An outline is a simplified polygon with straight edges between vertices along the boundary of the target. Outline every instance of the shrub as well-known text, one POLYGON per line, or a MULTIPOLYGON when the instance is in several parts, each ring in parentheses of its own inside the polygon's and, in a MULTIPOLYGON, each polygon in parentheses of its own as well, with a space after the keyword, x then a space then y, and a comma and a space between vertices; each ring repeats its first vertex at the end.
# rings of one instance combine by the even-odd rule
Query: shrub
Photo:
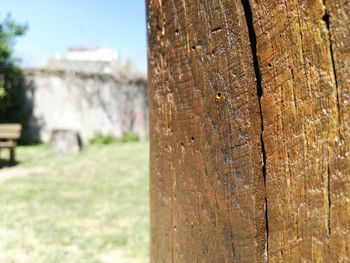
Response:
POLYGON ((121 142, 136 142, 140 141, 139 135, 138 134, 134 132, 129 132, 131 133, 127 133, 121 137, 121 142))
POLYGON ((89 143, 92 145, 106 145, 118 142, 123 143, 135 142, 139 142, 140 140, 139 136, 137 133, 131 132, 123 135, 122 137, 118 138, 115 137, 111 135, 104 135, 99 133, 94 136, 94 137, 90 139, 89 143))
POLYGON ((107 145, 116 142, 116 138, 111 135, 107 135, 97 134, 92 138, 90 140, 90 144, 95 145, 107 145))

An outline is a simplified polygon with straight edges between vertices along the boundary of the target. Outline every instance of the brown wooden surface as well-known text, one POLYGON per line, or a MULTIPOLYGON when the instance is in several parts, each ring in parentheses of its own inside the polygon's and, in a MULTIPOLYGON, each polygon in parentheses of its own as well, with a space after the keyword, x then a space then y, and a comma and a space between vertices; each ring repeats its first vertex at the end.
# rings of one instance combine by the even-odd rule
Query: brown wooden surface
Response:
POLYGON ((154 262, 201 262, 206 259, 212 262, 229 262, 244 258, 244 262, 263 261, 265 248, 264 183, 262 171, 262 154, 260 142, 261 132, 261 119, 252 56, 244 11, 240 2, 230 1, 158 1, 149 1, 150 31, 150 87, 152 131, 151 139, 152 165, 151 191, 152 205, 152 244, 151 255, 154 262))
POLYGON ((331 172, 330 185, 330 199, 331 203, 330 212, 330 229, 331 233, 330 238, 330 257, 333 262, 350 262, 350 171, 350 2, 348 1, 332 0, 334 1, 326 0, 326 11, 329 16, 329 28, 333 71, 334 71, 336 94, 337 92, 337 105, 338 119, 337 126, 339 139, 334 146, 335 152, 330 165, 331 172))
POLYGON ((268 255, 271 262, 350 262, 350 229, 349 178, 350 174, 349 143, 349 66, 349 28, 350 2, 334 1, 260 1, 254 0, 252 5, 255 22, 254 26, 257 37, 257 52, 262 79, 263 96, 262 101, 262 109, 264 125, 264 139, 267 162, 266 167, 266 178, 268 213, 268 255))
POLYGON ((0 124, 0 139, 11 139, 16 140, 20 138, 21 134, 21 130, 22 128, 20 124, 0 124))
POLYGON ((152 263, 167 262, 350 262, 350 105, 350 2, 345 0, 309 1, 253 0, 249 1, 199 0, 148 0, 149 32, 149 80, 151 119, 151 257, 152 263))

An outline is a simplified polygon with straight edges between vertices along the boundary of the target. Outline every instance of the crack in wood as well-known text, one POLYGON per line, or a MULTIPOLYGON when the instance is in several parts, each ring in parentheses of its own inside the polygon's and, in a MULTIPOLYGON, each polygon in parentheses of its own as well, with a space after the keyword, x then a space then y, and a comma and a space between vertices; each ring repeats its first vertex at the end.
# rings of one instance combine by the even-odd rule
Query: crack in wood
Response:
POLYGON ((341 116, 340 105, 339 90, 337 76, 335 64, 335 60, 334 55, 332 41, 330 30, 330 23, 331 17, 329 13, 327 11, 326 1, 324 0, 322 2, 324 9, 324 14, 322 18, 326 26, 327 33, 328 35, 329 51, 331 60, 331 64, 334 77, 336 92, 337 105, 338 117, 338 123, 339 131, 338 129, 339 139, 343 140, 342 139, 342 136, 340 131, 341 125, 341 119, 340 114, 341 116))
POLYGON ((328 204, 327 219, 328 235, 331 235, 331 224, 330 220, 331 204, 330 183, 330 168, 328 164, 327 169, 327 192, 327 202, 328 204))
MULTIPOLYGON (((257 92, 259 102, 259 106, 261 121, 261 140, 262 162, 262 173, 264 178, 265 190, 266 194, 266 153, 264 144, 263 133, 264 129, 263 120, 263 114, 262 110, 261 99, 263 95, 263 91, 261 79, 260 68, 258 59, 257 54, 257 40, 253 22, 252 9, 249 0, 241 0, 243 7, 245 15, 248 31, 253 60, 253 65, 256 78, 257 92)), ((268 239, 269 235, 268 226, 268 208, 267 197, 265 193, 265 231, 266 235, 265 246, 265 259, 267 263, 269 261, 268 250, 268 239)))

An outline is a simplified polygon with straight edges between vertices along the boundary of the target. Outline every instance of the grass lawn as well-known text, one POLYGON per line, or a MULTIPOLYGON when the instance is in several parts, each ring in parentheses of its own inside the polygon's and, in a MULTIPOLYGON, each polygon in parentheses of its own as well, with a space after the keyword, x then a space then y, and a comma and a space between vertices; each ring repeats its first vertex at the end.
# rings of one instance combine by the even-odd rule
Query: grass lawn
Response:
POLYGON ((95 263, 99 262, 114 263, 129 263, 148 262, 149 224, 148 165, 148 144, 127 143, 102 146, 89 146, 81 154, 64 156, 52 154, 47 146, 41 146, 19 147, 17 151, 17 159, 20 163, 14 168, 0 170, 0 176, 6 176, 10 178, 0 181, 0 263, 55 263, 59 262, 78 263, 95 263))

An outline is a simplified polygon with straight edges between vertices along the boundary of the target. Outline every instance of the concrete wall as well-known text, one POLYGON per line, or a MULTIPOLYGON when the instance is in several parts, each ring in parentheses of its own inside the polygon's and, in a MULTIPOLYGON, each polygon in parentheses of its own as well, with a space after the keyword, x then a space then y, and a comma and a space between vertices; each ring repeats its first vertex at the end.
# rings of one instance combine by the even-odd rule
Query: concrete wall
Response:
POLYGON ((32 123, 37 127, 31 127, 39 131, 39 138, 46 143, 49 140, 52 130, 59 129, 70 129, 78 131, 85 142, 98 133, 120 136, 129 132, 137 132, 143 140, 148 136, 148 113, 146 80, 141 77, 128 78, 122 75, 116 76, 110 74, 98 73, 87 73, 59 70, 37 69, 33 70, 24 70, 28 86, 28 96, 31 100, 34 106, 32 123))

